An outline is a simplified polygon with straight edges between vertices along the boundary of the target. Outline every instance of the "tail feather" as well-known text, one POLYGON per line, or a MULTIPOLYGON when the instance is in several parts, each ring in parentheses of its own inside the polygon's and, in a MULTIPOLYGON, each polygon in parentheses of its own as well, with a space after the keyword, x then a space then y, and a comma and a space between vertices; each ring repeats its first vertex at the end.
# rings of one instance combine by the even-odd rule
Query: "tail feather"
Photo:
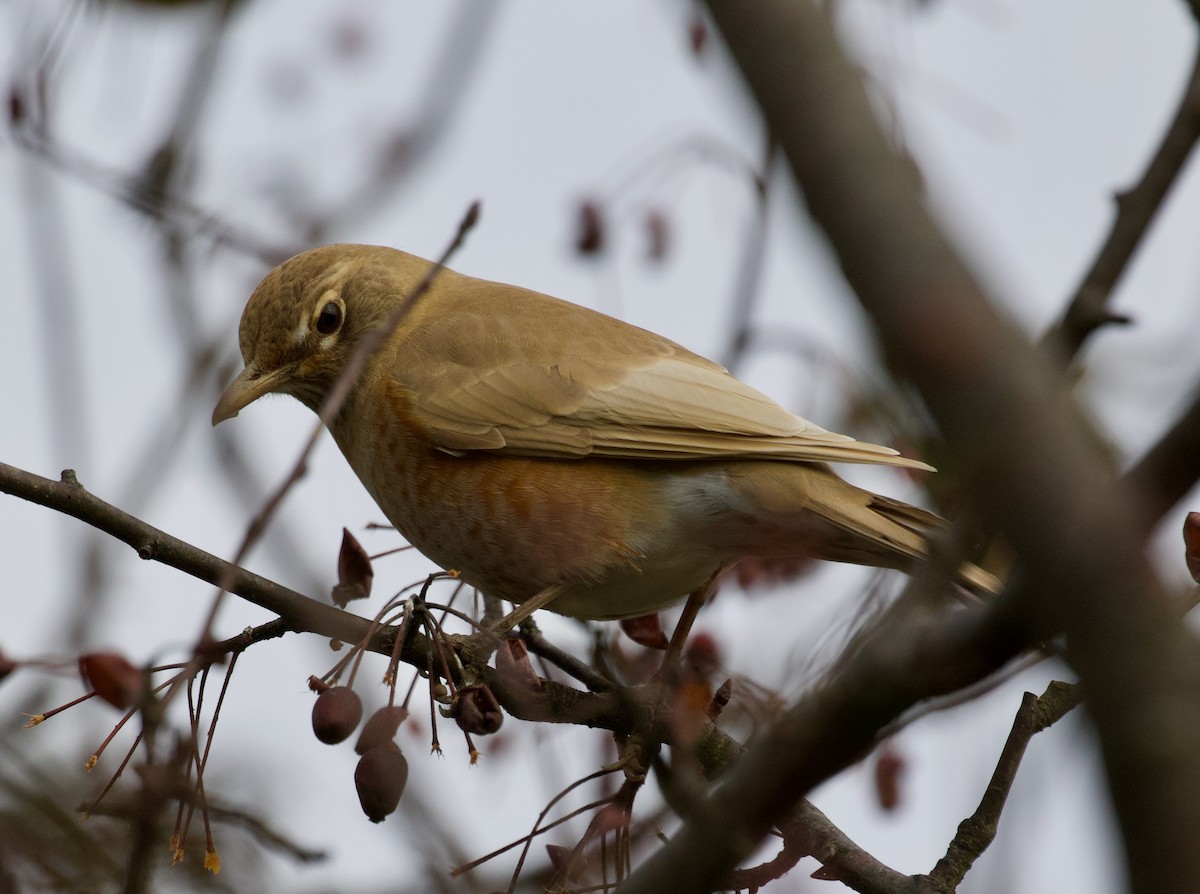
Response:
MULTIPOLYGON (((812 558, 907 571, 929 557, 929 539, 946 528, 947 522, 930 511, 855 486, 836 475, 826 464, 740 463, 723 471, 732 490, 728 495, 740 521, 734 529, 723 528, 718 541, 736 545, 744 556, 778 559, 812 558)), ((974 594, 988 595, 1000 592, 1001 582, 977 565, 963 564, 955 581, 974 594)))
MULTIPOLYGON (((781 467, 778 478, 766 483, 760 475, 743 493, 783 528, 797 532, 791 541, 814 551, 814 558, 911 571, 912 566, 928 558, 928 538, 947 527, 946 521, 930 511, 856 487, 840 478, 825 465, 781 467), (825 537, 814 528, 814 522, 824 526, 825 537)), ((957 571, 957 584, 978 595, 993 595, 1001 589, 1000 579, 974 564, 964 563, 957 571)))
MULTIPOLYGON (((884 496, 871 493, 870 509, 893 524, 905 528, 920 538, 919 556, 913 558, 926 558, 928 538, 947 527, 947 521, 931 511, 884 496)), ((976 595, 996 595, 1000 590, 1003 583, 994 575, 973 563, 965 562, 958 569, 956 575, 958 584, 976 595)))

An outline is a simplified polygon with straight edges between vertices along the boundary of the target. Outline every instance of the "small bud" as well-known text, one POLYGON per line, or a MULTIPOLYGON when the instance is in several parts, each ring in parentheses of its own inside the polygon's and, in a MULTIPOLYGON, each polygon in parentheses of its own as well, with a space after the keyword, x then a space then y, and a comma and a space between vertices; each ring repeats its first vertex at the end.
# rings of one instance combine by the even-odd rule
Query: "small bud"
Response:
POLYGON ((715 691, 706 712, 708 719, 716 721, 731 699, 733 691, 733 683, 732 679, 726 679, 715 691))
POLYGON ((356 599, 366 598, 370 595, 373 579, 373 571, 369 556, 366 551, 348 529, 343 528, 343 537, 337 562, 338 582, 333 588, 331 594, 332 602, 344 609, 347 603, 356 599))
POLYGON ((481 735, 490 735, 499 730, 503 722, 503 712, 490 688, 482 684, 475 684, 461 688, 452 709, 454 718, 461 729, 470 734, 481 735))
POLYGON ((905 767, 904 757, 890 744, 885 746, 876 759, 874 770, 875 789, 880 807, 885 811, 893 811, 900 804, 900 783, 905 767))
POLYGON ((647 260, 657 263, 664 261, 670 244, 670 224, 668 218, 661 210, 653 209, 647 213, 644 224, 647 240, 647 260))
POLYGON ((95 652, 82 656, 79 660, 79 668, 85 684, 90 686, 100 698, 117 708, 124 710, 138 703, 144 691, 145 681, 143 672, 131 663, 122 654, 111 652, 95 652))
POLYGON ((579 205, 579 232, 576 243, 576 250, 583 255, 597 255, 603 250, 605 242, 605 225, 599 203, 591 200, 586 200, 579 205))
POLYGON ((508 639, 503 642, 497 650, 495 657, 496 674, 506 687, 527 689, 531 691, 539 691, 545 688, 545 681, 540 678, 532 665, 524 642, 518 639, 508 639))
POLYGON ((688 36, 690 48, 693 54, 697 56, 701 55, 704 51, 708 41, 708 29, 704 20, 701 15, 697 14, 690 21, 688 29, 688 36))
POLYGON ((404 790, 408 773, 408 765, 399 747, 392 741, 371 748, 360 758, 355 771, 355 786, 363 811, 371 822, 378 823, 395 811, 404 790))
POLYGON ((382 707, 373 713, 364 726, 356 743, 355 750, 357 754, 362 755, 374 747, 385 744, 393 739, 399 727, 408 716, 408 711, 400 706, 391 705, 382 707))
POLYGON ((555 872, 552 890, 565 890, 564 882, 577 885, 582 872, 586 867, 586 862, 582 854, 578 852, 576 848, 551 844, 547 844, 546 850, 549 861, 555 872))
POLYGON ((318 740, 326 744, 337 744, 347 739, 357 727, 362 717, 363 711, 361 699, 349 686, 334 686, 321 693, 313 707, 312 716, 313 731, 318 740))

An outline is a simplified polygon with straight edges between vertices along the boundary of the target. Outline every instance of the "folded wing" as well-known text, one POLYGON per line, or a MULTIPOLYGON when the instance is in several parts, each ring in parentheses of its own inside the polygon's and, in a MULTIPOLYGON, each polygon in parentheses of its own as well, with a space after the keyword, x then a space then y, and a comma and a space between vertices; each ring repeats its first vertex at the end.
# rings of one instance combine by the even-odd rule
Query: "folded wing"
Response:
POLYGON ((479 450, 532 457, 688 460, 734 458, 886 464, 918 468, 930 468, 884 447, 865 443, 826 430, 788 411, 715 364, 664 338, 587 309, 524 290, 487 284, 486 291, 466 277, 456 277, 447 290, 429 302, 440 307, 416 312, 393 360, 394 375, 411 397, 414 419, 437 446, 451 454, 479 450), (568 339, 547 343, 548 333, 573 333, 568 339))

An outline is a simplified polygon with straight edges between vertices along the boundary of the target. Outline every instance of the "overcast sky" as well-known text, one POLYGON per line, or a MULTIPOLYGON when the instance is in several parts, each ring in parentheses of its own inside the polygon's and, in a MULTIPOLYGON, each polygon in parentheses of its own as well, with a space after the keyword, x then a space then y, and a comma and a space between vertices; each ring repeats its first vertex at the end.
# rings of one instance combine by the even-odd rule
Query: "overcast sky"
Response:
MULTIPOLYGON (((688 44, 689 3, 612 0, 603 4, 510 2, 461 4, 255 0, 232 21, 196 131, 192 203, 263 242, 298 249, 310 244, 295 222, 334 209, 351 190, 366 189, 368 204, 333 218, 323 240, 389 244, 429 257, 442 250, 470 200, 483 200, 483 218, 452 267, 594 306, 715 356, 728 347, 731 292, 756 206, 751 174, 763 159, 763 134, 715 34, 698 58, 688 44), (433 137, 398 184, 375 187, 369 172, 382 151, 420 122, 433 137), (610 214, 605 256, 582 260, 572 248, 581 199, 599 199, 610 214), (670 249, 661 264, 647 260, 646 215, 665 214, 670 249)), ((7 383, 0 460, 52 477, 71 466, 87 488, 208 551, 230 554, 262 495, 229 486, 208 420, 218 391, 237 370, 236 323, 246 297, 267 267, 245 252, 195 237, 190 299, 166 274, 157 228, 104 189, 114 172, 135 173, 161 142, 211 11, 144 12, 119 5, 68 17, 66 0, 12 0, 0 6, 0 54, 14 83, 24 84, 48 34, 65 21, 47 108, 56 153, 73 161, 65 172, 4 138, 0 151, 0 267, 5 273, 7 334, 0 361, 7 383), (192 390, 182 338, 220 345, 225 367, 192 390), (149 443, 178 435, 161 481, 138 464, 149 443)), ((1036 337, 1060 311, 1111 222, 1113 193, 1136 178, 1164 128, 1188 71, 1196 32, 1183 3, 980 0, 886 3, 846 2, 842 18, 899 137, 913 148, 937 210, 1010 314, 1036 337)), ((334 663, 324 643, 291 637, 243 656, 213 752, 211 769, 302 843, 330 847, 333 859, 316 869, 271 862, 280 891, 400 877, 426 847, 399 818, 375 828, 361 818, 351 781, 355 757, 311 738, 305 677, 334 663)), ((1200 183, 1189 168, 1116 298, 1138 325, 1101 334, 1089 348, 1081 391, 1120 456, 1134 459, 1190 393, 1198 375, 1200 183)), ((847 378, 878 375, 870 334, 784 177, 773 178, 757 326, 788 348, 754 354, 738 372, 794 410, 835 429, 846 421, 847 378)), ((848 834, 898 870, 928 871, 980 795, 1024 688, 1041 687, 1060 667, 1033 671, 972 706, 925 720, 899 737, 908 768, 902 808, 886 817, 875 807, 867 768, 851 769, 814 798, 848 834)), ((962 890, 1115 891, 1114 845, 1087 725, 1073 716, 1032 744, 997 841, 962 890)), ((483 766, 468 771, 462 745, 444 732, 445 759, 427 757, 427 727, 406 737, 413 800, 456 805, 452 823, 472 858, 524 832, 556 789, 611 757, 587 732, 524 729, 510 719, 499 747, 486 742, 483 766)), ((80 588, 79 551, 96 540, 78 524, 14 499, 0 498, 0 553, 6 610, 0 648, 17 655, 59 654, 80 588)), ((699 622, 722 640, 729 668, 794 696, 825 633, 867 576, 856 569, 824 569, 798 587, 745 599, 728 592, 699 622)), ((199 629, 211 589, 100 540, 108 593, 81 625, 84 647, 118 647, 136 660, 177 656, 199 629)), ((329 441, 250 567, 316 594, 331 583, 340 530, 382 518, 329 441)), ((281 479, 313 420, 300 404, 280 398, 256 404, 228 426, 265 487, 281 479)), ((63 754, 80 766, 113 717, 92 705, 16 740, 30 754, 63 754)), ((431 568, 408 555, 377 567, 377 592, 399 589, 431 568)), ((1184 585, 1175 515, 1158 544, 1165 579, 1184 585)), ((268 617, 232 601, 220 619, 224 636, 268 617)), ((897 474, 860 472, 856 479, 904 498, 917 496, 897 474)), ((0 690, 0 722, 18 726, 22 691, 11 682, 0 690)), ((370 699, 382 700, 382 660, 363 679, 370 699)), ((583 646, 577 629, 550 621, 546 629, 583 646)), ((368 549, 386 549, 390 535, 368 534, 368 549)), ((778 890, 806 888, 800 868, 778 890)), ((58 695, 79 691, 69 676, 58 695)))

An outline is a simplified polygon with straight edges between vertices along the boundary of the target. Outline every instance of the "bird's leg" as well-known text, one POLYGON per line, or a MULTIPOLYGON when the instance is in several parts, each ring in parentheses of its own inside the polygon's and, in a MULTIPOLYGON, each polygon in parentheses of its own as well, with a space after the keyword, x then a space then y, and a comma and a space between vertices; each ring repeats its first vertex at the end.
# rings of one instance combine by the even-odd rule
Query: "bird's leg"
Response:
POLYGON ((714 591, 719 572, 713 574, 705 584, 689 594, 679 620, 673 632, 656 677, 669 672, 678 660, 699 611, 714 591))
POLYGON ((547 605, 563 592, 565 585, 555 585, 546 588, 515 607, 513 611, 491 623, 487 623, 487 616, 472 635, 456 639, 458 653, 465 664, 478 668, 485 666, 511 630, 524 621, 535 611, 547 605))
POLYGON ((518 605, 509 614, 487 627, 488 632, 498 638, 503 638, 512 629, 525 620, 537 610, 547 606, 565 590, 565 584, 556 584, 546 588, 518 605))

